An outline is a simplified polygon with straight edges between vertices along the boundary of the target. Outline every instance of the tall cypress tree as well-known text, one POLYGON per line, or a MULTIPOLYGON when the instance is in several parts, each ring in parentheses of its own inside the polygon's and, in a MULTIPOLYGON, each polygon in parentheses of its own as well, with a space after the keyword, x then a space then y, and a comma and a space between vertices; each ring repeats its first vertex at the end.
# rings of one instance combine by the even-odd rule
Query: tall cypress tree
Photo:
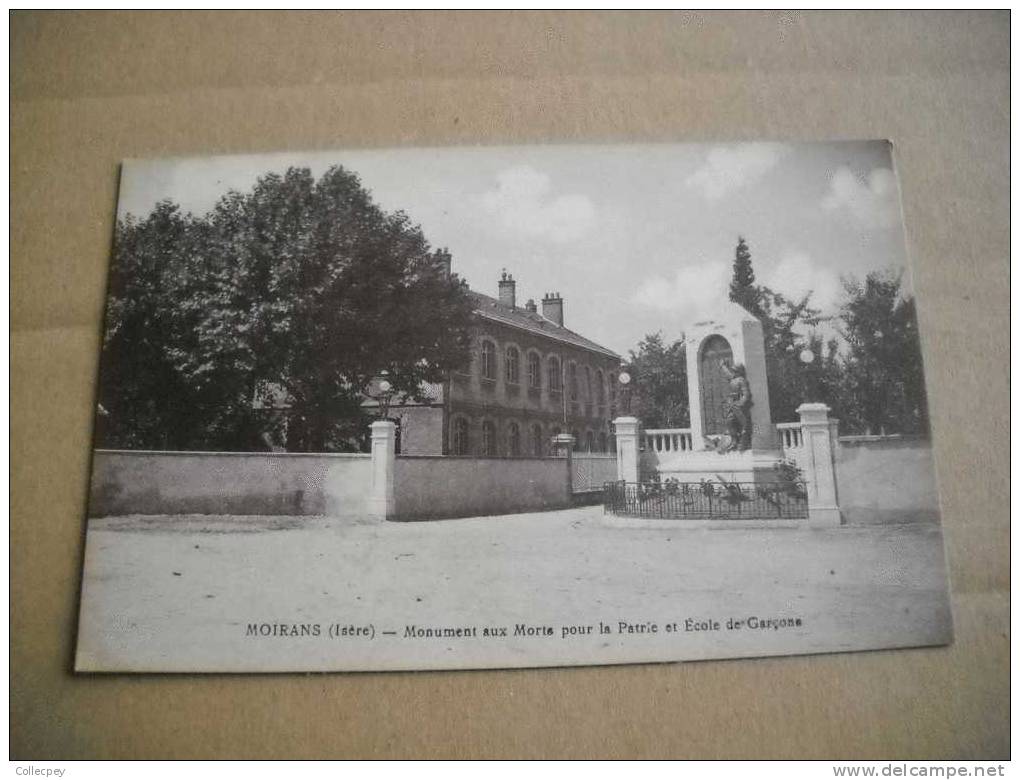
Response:
POLYGON ((736 247, 733 268, 733 277, 730 284, 730 300, 739 304, 752 313, 758 313, 760 294, 759 290, 755 283, 755 277, 751 258, 751 254, 745 239, 741 236, 736 247))

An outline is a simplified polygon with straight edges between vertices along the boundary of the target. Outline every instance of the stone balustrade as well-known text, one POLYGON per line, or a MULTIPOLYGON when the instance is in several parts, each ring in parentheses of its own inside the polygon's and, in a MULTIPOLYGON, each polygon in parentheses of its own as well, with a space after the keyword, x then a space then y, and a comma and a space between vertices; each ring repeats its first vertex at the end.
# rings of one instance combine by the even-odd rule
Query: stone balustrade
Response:
POLYGON ((790 423, 780 423, 775 426, 777 430, 781 447, 784 452, 790 450, 803 448, 804 444, 803 433, 800 422, 792 422, 790 423))
MULTIPOLYGON (((801 422, 776 423, 779 444, 784 456, 789 459, 798 462, 804 453, 806 443, 801 422)), ((833 446, 834 456, 839 444, 839 419, 829 417, 828 422, 830 433, 830 440, 833 446)))
POLYGON ((694 450, 692 432, 690 428, 671 428, 669 429, 644 429, 643 434, 646 451, 653 451, 657 453, 670 452, 689 452, 694 450))

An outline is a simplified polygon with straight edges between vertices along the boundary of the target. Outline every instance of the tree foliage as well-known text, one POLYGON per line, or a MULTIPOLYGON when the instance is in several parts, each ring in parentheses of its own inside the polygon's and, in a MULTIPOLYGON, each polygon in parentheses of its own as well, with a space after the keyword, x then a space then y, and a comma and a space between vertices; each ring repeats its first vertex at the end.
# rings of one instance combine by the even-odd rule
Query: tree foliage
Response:
MULTIPOLYGON (((820 322, 820 311, 810 305, 810 294, 797 299, 791 299, 765 286, 756 288, 757 307, 752 312, 762 321, 770 406, 773 419, 777 421, 797 420, 796 408, 813 394, 810 379, 811 366, 804 364, 800 356, 805 347, 810 347, 811 337, 802 334, 811 332, 820 322)), ((812 351, 817 356, 821 351, 812 351)))
POLYGON ((687 427, 689 423, 689 411, 685 344, 682 339, 666 345, 660 333, 647 335, 630 354, 630 370, 634 379, 635 390, 632 402, 634 406, 633 412, 641 418, 644 427, 651 428, 687 427))
POLYGON ((825 401, 845 432, 927 432, 927 410, 914 299, 901 297, 901 276, 885 272, 873 272, 861 283, 853 279, 844 279, 844 299, 837 317, 832 320, 843 341, 833 337, 824 342, 817 329, 824 321, 819 310, 811 305, 810 294, 794 300, 766 286, 753 284, 754 276, 749 248, 742 237, 738 242, 730 297, 760 319, 763 326, 771 412, 774 421, 797 420, 796 408, 804 401, 825 401))
POLYGON ((730 299, 754 314, 758 308, 759 304, 760 289, 755 285, 755 277, 750 250, 745 240, 741 235, 736 246, 733 267, 733 274, 730 286, 730 299))
POLYGON ((316 180, 306 168, 261 177, 249 193, 230 192, 202 219, 182 214, 174 203, 161 202, 145 220, 129 218, 118 224, 99 399, 106 412, 105 446, 252 450, 263 448, 267 432, 286 427, 287 450, 309 451, 345 450, 364 428, 363 397, 373 378, 386 368, 395 391, 416 398, 424 382, 440 382, 449 370, 466 362, 471 308, 463 281, 448 273, 420 230, 405 214, 382 212, 354 174, 336 166, 316 180), (288 399, 286 414, 269 415, 253 402, 260 385, 270 382, 288 399))
POLYGON ((900 274, 873 271, 862 282, 850 277, 844 280, 844 302, 840 311, 841 334, 848 345, 838 370, 840 380, 834 395, 849 428, 864 433, 896 432, 925 434, 928 430, 928 416, 922 359, 914 299, 902 297, 900 274))

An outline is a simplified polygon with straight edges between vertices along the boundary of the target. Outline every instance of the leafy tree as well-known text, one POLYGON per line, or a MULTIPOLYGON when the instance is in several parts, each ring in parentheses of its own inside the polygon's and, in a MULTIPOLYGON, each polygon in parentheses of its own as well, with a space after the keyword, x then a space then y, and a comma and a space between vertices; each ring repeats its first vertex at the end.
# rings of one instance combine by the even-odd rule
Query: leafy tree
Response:
POLYGON ((849 430, 867 433, 891 432, 928 433, 928 414, 914 298, 904 298, 901 293, 901 275, 888 272, 872 272, 861 282, 853 278, 844 279, 845 300, 841 308, 841 333, 847 345, 847 352, 843 360, 840 405, 849 430))
POLYGON ((142 221, 129 216, 118 225, 108 285, 108 300, 99 385, 100 416, 97 422, 97 437, 104 445, 131 448, 177 448, 186 446, 199 434, 196 401, 184 375, 178 369, 173 351, 185 349, 193 337, 195 319, 189 306, 169 306, 172 301, 188 302, 194 287, 194 273, 207 231, 202 223, 188 215, 182 215, 176 205, 164 200, 142 221))
POLYGON ((634 377, 634 411, 642 420, 642 424, 648 428, 688 427, 689 423, 689 411, 685 343, 681 339, 666 346, 660 333, 647 335, 630 354, 630 370, 634 377))
MULTIPOLYGON (((757 315, 762 321, 771 414, 774 421, 791 421, 797 419, 796 409, 810 395, 811 367, 804 364, 800 357, 802 350, 811 347, 811 336, 804 337, 805 330, 809 333, 820 323, 820 312, 810 305, 810 293, 798 299, 790 299, 767 287, 757 287, 758 308, 757 315)), ((821 355, 821 349, 812 349, 815 355, 821 355)))
MULTIPOLYGON (((161 386, 174 388, 174 404, 188 420, 169 445, 248 450, 264 448, 265 433, 283 422, 254 406, 257 389, 269 381, 287 400, 287 450, 320 451, 348 448, 365 425, 361 402, 373 378, 386 368, 395 391, 417 399, 423 382, 437 382, 467 359, 471 307, 463 280, 446 272, 439 255, 404 213, 383 213, 355 174, 336 166, 316 180, 306 168, 261 177, 249 193, 230 192, 203 219, 181 218, 171 203, 145 221, 145 240, 138 240, 136 222, 128 219, 118 227, 117 278, 142 289, 129 289, 133 302, 111 283, 111 322, 119 321, 121 307, 132 311, 137 326, 123 338, 119 353, 143 347, 134 367, 144 373, 160 367, 161 386)), ((117 423, 107 429, 122 446, 163 446, 153 436, 174 422, 157 400, 150 424, 135 426, 131 415, 152 405, 157 388, 140 388, 127 397, 104 375, 100 401, 117 423)), ((105 365, 119 363, 111 354, 105 365)))

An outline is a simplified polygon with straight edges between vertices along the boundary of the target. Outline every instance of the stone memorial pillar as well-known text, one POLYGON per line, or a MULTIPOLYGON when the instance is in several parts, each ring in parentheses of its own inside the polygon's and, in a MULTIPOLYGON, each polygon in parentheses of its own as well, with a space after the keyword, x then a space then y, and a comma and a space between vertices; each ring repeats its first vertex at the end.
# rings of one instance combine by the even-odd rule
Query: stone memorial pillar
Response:
POLYGON ((368 504, 369 513, 374 519, 385 520, 395 516, 395 450, 396 424, 390 421, 380 420, 371 424, 371 455, 372 481, 368 504))
POLYGON ((614 424, 616 433, 618 470, 617 475, 617 480, 636 484, 639 480, 639 459, 640 455, 639 440, 639 421, 636 417, 625 416, 614 419, 614 424))
POLYGON ((713 307, 714 314, 710 318, 690 324, 685 330, 690 423, 693 447, 696 451, 705 449, 705 437, 722 435, 727 431, 723 420, 725 399, 729 392, 728 379, 719 362, 742 367, 751 396, 750 417, 750 448, 759 453, 776 451, 778 447, 771 418, 762 324, 756 317, 737 304, 724 299, 713 307))
POLYGON ((804 473, 807 484, 809 516, 809 525, 817 527, 838 527, 841 521, 838 501, 834 459, 833 432, 828 415, 829 407, 823 403, 804 403, 796 409, 800 416, 803 439, 803 463, 799 463, 804 473))

